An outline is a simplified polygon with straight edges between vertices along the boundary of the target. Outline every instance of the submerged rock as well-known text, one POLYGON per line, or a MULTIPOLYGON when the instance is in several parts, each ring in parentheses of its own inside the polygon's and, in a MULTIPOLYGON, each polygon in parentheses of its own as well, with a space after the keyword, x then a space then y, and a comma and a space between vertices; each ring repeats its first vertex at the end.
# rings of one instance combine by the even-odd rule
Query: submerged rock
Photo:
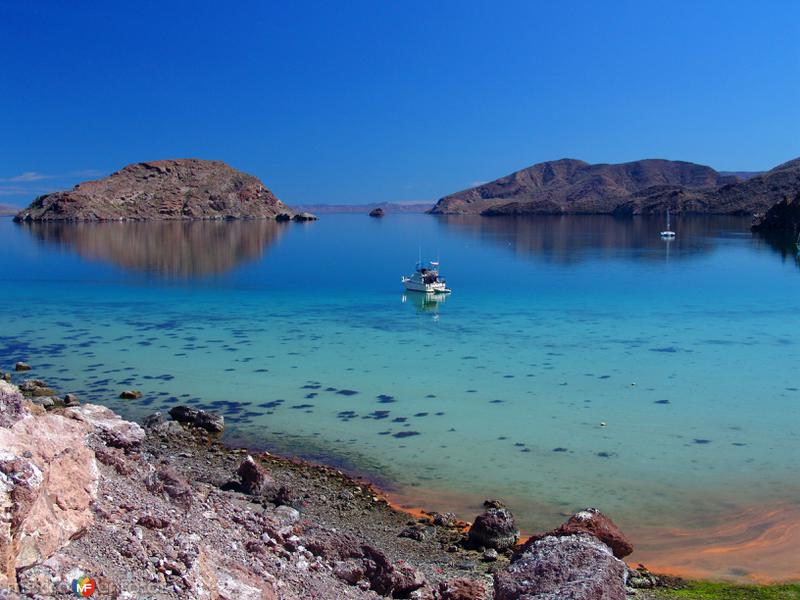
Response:
POLYGON ((514 546, 519 539, 520 533, 516 526, 512 513, 506 508, 491 508, 477 517, 468 532, 469 540, 475 545, 503 550, 514 546))
POLYGON ((138 390, 127 390, 120 393, 119 398, 124 399, 138 399, 142 397, 142 392, 138 390))
POLYGON ((610 549, 596 538, 586 534, 560 536, 548 536, 534 542, 505 570, 495 574, 495 600, 518 600, 522 598, 541 600, 624 600, 626 596, 625 582, 627 573, 625 563, 614 557, 610 549))
POLYGON ((19 389, 24 395, 34 397, 54 396, 57 393, 51 388, 47 387, 47 385, 44 381, 37 379, 25 379, 18 385, 19 389))

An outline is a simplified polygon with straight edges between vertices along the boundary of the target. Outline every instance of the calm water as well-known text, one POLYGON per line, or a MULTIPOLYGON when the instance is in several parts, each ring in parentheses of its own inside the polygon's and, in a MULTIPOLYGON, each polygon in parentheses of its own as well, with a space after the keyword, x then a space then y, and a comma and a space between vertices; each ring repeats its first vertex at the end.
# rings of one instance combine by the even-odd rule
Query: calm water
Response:
POLYGON ((779 523, 800 515, 800 382, 797 375, 800 273, 791 241, 766 241, 749 234, 747 218, 685 218, 673 223, 679 239, 669 243, 659 240, 660 220, 593 217, 494 219, 393 215, 379 221, 360 215, 328 215, 313 224, 237 223, 57 225, 23 226, 1 219, 0 365, 26 360, 35 366, 34 375, 135 418, 182 401, 225 412, 229 439, 322 460, 371 476, 402 501, 473 517, 484 497, 505 497, 527 531, 554 527, 574 510, 593 504, 608 512, 640 541, 636 557, 683 572, 742 577, 800 577, 781 561, 800 536, 763 543, 779 523), (441 303, 402 293, 399 276, 412 270, 420 247, 429 258, 439 256, 453 294, 441 303), (732 545, 760 539, 773 567, 747 554, 729 554, 724 566, 703 558, 726 534, 732 545), (115 399, 126 387, 145 391, 142 402, 115 399), (721 527, 733 521, 745 528, 732 534, 721 527))

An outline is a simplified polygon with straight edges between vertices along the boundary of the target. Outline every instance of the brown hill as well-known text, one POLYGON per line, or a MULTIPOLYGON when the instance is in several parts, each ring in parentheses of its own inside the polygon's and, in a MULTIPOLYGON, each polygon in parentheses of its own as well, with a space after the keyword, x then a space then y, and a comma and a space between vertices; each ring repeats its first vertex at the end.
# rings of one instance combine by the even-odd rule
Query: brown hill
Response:
POLYGON ((238 171, 222 162, 196 159, 178 159, 137 163, 129 165, 105 178, 79 184, 69 191, 57 192, 38 197, 30 206, 17 214, 16 221, 100 221, 123 220, 210 219, 272 218, 281 213, 291 213, 290 209, 273 195, 258 178, 238 171))
POLYGON ((727 214, 752 214, 762 212, 793 190, 800 190, 800 160, 793 161, 744 180, 732 175, 724 175, 709 167, 688 162, 651 159, 619 164, 590 164, 570 158, 538 164, 489 183, 442 198, 430 212, 437 214, 480 214, 487 215, 544 214, 649 214, 665 212, 667 208, 675 212, 727 214))

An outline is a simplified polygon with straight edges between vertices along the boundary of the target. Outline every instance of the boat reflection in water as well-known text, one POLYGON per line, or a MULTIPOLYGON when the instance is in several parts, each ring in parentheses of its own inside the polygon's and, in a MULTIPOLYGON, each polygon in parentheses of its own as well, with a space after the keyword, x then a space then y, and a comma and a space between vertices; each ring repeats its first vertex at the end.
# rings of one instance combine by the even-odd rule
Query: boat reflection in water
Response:
POLYGON ((448 294, 444 293, 407 292, 402 295, 401 299, 404 304, 408 303, 413 305, 417 313, 422 314, 431 314, 434 321, 438 321, 439 317, 439 305, 446 301, 448 294))

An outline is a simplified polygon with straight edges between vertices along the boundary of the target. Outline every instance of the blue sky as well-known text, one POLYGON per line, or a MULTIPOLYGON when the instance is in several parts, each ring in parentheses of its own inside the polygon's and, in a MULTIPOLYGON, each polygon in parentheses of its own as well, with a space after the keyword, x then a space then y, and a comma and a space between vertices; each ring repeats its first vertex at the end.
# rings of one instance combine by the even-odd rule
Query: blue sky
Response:
POLYGON ((618 162, 648 157, 690 160, 725 170, 762 170, 800 155, 800 3, 793 1, 589 2, 386 0, 330 2, 62 2, 0 0, 0 203, 25 204, 38 194, 111 172, 131 162, 174 157, 216 158, 258 176, 282 199, 291 204, 430 200, 544 160, 572 157, 594 162, 618 162))

